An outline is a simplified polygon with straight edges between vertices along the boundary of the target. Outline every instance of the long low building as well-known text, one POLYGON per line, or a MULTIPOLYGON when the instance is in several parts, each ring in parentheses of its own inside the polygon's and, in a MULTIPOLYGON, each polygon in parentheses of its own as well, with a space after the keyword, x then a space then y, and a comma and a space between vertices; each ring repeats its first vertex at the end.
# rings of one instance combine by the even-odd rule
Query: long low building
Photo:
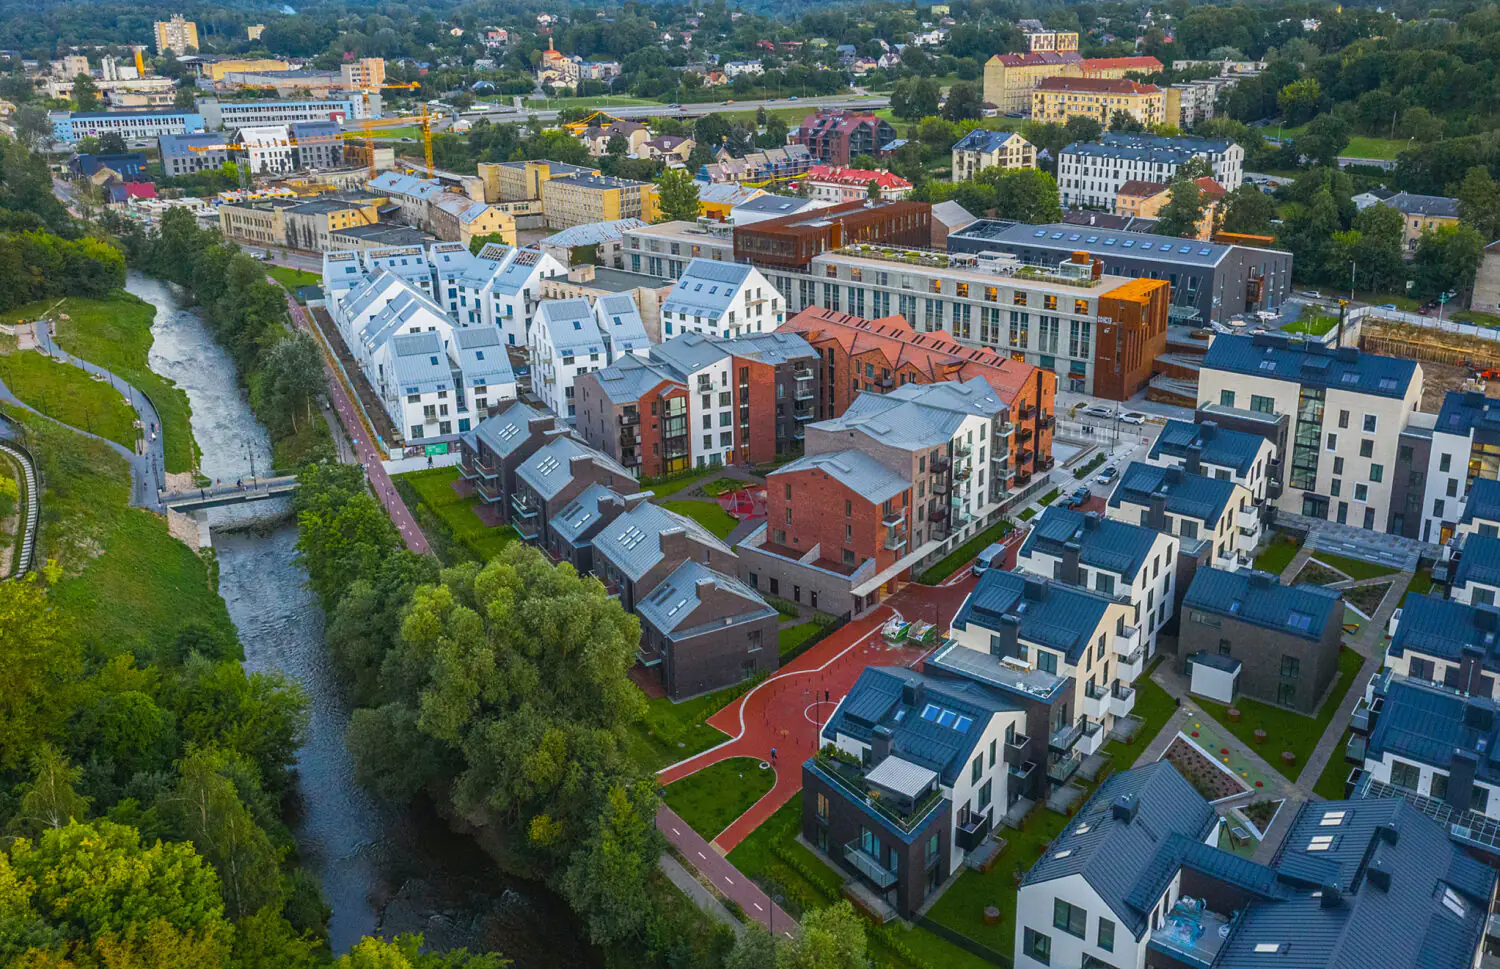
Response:
POLYGON ((204 117, 199 113, 177 110, 146 110, 142 111, 58 112, 50 115, 54 140, 66 143, 72 143, 86 137, 115 133, 127 140, 153 140, 165 135, 179 135, 205 131, 204 117))
POLYGON ((196 107, 209 130, 232 130, 242 127, 324 121, 341 122, 368 117, 378 117, 380 113, 379 95, 371 92, 368 115, 363 97, 324 99, 301 99, 246 101, 230 101, 213 98, 201 98, 196 100, 196 107))

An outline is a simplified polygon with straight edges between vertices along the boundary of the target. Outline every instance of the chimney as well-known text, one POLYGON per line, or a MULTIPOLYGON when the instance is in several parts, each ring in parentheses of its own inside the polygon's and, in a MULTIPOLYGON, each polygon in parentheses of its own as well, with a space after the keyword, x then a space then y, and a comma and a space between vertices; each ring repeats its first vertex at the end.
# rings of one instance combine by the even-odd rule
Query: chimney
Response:
POLYGON ((1165 483, 1173 485, 1180 484, 1183 479, 1183 470, 1179 467, 1172 466, 1165 469, 1164 479, 1165 483))
POLYGON ((1202 474, 1202 454, 1203 448, 1201 443, 1194 441, 1187 449, 1187 455, 1185 461, 1185 469, 1188 473, 1195 474, 1202 474))
POLYGON ((1101 521, 1101 514, 1096 511, 1092 511, 1085 514, 1084 523, 1085 530, 1090 531, 1094 531, 1098 529, 1101 521))
POLYGON ((1126 794, 1118 797, 1111 803, 1111 811, 1112 819, 1128 825, 1133 822, 1138 812, 1140 803, 1138 795, 1134 794, 1126 794))
POLYGON ((1078 585, 1080 573, 1080 545, 1075 541, 1070 541, 1064 544, 1061 565, 1060 581, 1069 585, 1078 585))
POLYGON ((1483 392, 1475 390, 1464 391, 1464 404, 1471 407, 1480 407, 1484 405, 1485 398, 1483 392))
POLYGON ((882 724, 877 726, 872 730, 871 743, 871 766, 877 766, 892 754, 893 734, 889 727, 882 724))
POLYGON ((1373 862, 1368 866, 1366 874, 1369 884, 1374 888, 1384 892, 1389 892, 1391 883, 1391 872, 1386 868, 1382 867, 1379 862, 1373 862))
MULTIPOLYGON (((1483 682, 1485 652, 1482 646, 1469 644, 1462 647, 1458 673, 1459 681, 1456 687, 1462 692, 1472 695, 1488 695, 1490 691, 1485 686, 1483 682)), ((1486 621, 1494 622, 1492 618, 1486 621)))
POLYGON ((1351 347, 1338 347, 1336 353, 1336 359, 1341 362, 1348 363, 1352 363, 1357 361, 1359 357, 1359 352, 1357 348, 1351 347))
POLYGON ((1199 438, 1202 440, 1211 440, 1217 435, 1218 425, 1216 421, 1204 421, 1199 426, 1199 438))
POLYGON ((527 424, 528 434, 533 435, 553 430, 554 426, 554 417, 550 415, 533 417, 529 419, 527 424))
POLYGON ((1166 531, 1167 525, 1165 507, 1166 499, 1165 495, 1160 493, 1153 493, 1150 497, 1150 501, 1146 523, 1149 528, 1158 531, 1166 531))
POLYGON ((1043 580, 1036 578, 1028 578, 1024 580, 1023 593, 1024 598, 1034 601, 1044 601, 1047 595, 1047 584, 1043 580))
POLYGON ((1399 830, 1394 822, 1386 822, 1377 826, 1376 833, 1377 838, 1383 842, 1394 846, 1399 842, 1399 830))
POLYGON ((1013 658, 1019 655, 1018 641, 1019 619, 1015 614, 1007 613, 1000 616, 994 635, 994 641, 992 645, 992 653, 999 658, 1013 658))
POLYGON ((1341 893, 1339 888, 1332 883, 1321 886, 1320 891, 1320 907, 1324 909, 1330 909, 1338 907, 1341 903, 1341 893))
POLYGON ((1273 583, 1273 577, 1267 573, 1259 571, 1251 571, 1249 574, 1249 583, 1250 587, 1260 589, 1269 588, 1273 583))
MULTIPOLYGON (((1477 758, 1473 752, 1455 748, 1450 759, 1447 792, 1444 800, 1457 812, 1468 811, 1471 805, 1477 766, 1477 758)), ((1466 715, 1472 706, 1466 710, 1466 715)))

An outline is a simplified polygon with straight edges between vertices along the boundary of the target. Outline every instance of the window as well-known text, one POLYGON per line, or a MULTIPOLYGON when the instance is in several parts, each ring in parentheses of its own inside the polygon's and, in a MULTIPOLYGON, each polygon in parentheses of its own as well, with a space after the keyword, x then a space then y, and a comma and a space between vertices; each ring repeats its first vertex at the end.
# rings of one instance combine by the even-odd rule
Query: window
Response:
POLYGON ((1338 425, 1341 429, 1349 427, 1349 411, 1341 409, 1338 420, 1338 425))
POLYGON ((1440 456, 1440 461, 1439 470, 1446 473, 1450 471, 1452 455, 1448 454, 1444 454, 1440 456))
POLYGON ((1355 485, 1355 490, 1354 494, 1355 500, 1363 502, 1367 500, 1368 494, 1368 485, 1361 483, 1355 485))
POLYGON ((1435 799, 1445 799, 1447 795, 1448 783, 1448 775, 1435 772, 1432 777, 1431 783, 1430 796, 1435 799))
POLYGON ((1391 785, 1415 792, 1418 788, 1420 776, 1420 769, 1418 765, 1394 759, 1391 770, 1391 785))
POLYGON ((1383 466, 1379 464, 1372 464, 1370 467, 1370 481, 1376 483, 1381 483, 1383 479, 1383 466))
POLYGON ((1050 965, 1050 937, 1028 927, 1023 930, 1023 953, 1030 958, 1044 965, 1050 965))
POLYGON ((1375 433, 1377 426, 1377 415, 1367 414, 1363 416, 1363 431, 1366 433, 1375 433))
POLYGON ((1274 402, 1273 398, 1257 395, 1252 395, 1251 400, 1251 410, 1257 412, 1270 414, 1274 412, 1274 402))
MULTIPOLYGON (((989 748, 989 764, 992 768, 996 763, 997 751, 997 740, 992 739, 989 748)), ((1014 725, 1008 726, 1008 733, 1013 733, 1014 725)))
POLYGON ((1299 676, 1300 672, 1300 660, 1297 656, 1283 655, 1281 659, 1280 668, 1280 676, 1284 678, 1295 678, 1299 676))
POLYGON ((976 783, 981 779, 984 763, 984 759, 982 754, 975 757, 971 765, 971 783, 976 783))
POLYGON ((1105 951, 1113 951, 1114 942, 1115 924, 1112 920, 1106 919, 1101 917, 1099 921, 1098 934, 1098 946, 1105 951))
POLYGON ((1235 407, 1235 392, 1231 390, 1221 390, 1220 399, 1221 406, 1228 407, 1235 407))
POLYGON ((1373 456, 1373 440, 1362 440, 1360 446, 1360 456, 1365 459, 1373 456))
POLYGON ((1055 675, 1057 671, 1057 659, 1056 654, 1043 650, 1038 650, 1036 654, 1036 664, 1038 669, 1044 672, 1055 675))
POLYGON ((1054 918, 1053 927, 1081 939, 1086 938, 1086 926, 1087 914, 1085 910, 1061 899, 1054 899, 1054 918))
POLYGON ((829 798, 824 794, 818 793, 816 803, 816 815, 821 820, 827 820, 829 812, 829 798))

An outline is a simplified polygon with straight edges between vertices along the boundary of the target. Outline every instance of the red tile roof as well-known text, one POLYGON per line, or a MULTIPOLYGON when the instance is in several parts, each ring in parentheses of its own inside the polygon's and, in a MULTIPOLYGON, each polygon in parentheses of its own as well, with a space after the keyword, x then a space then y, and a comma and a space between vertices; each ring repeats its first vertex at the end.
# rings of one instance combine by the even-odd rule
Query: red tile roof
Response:
POLYGON ((1133 179, 1123 183, 1117 191, 1117 195, 1144 198, 1150 198, 1167 188, 1168 183, 1148 180, 1133 179))
POLYGON ((1195 180, 1201 192, 1208 200, 1213 201, 1220 199, 1226 194, 1226 189, 1212 178, 1204 176, 1195 180))
POLYGON ((812 167, 806 175, 807 180, 839 184, 867 186, 872 180, 883 189, 898 188, 911 188, 911 183, 902 177, 886 170, 869 170, 838 166, 817 165, 812 167))
POLYGON ((1050 77, 1042 80, 1038 86, 1037 90, 1053 92, 1073 92, 1093 94, 1121 94, 1138 95, 1160 93, 1160 88, 1151 84, 1143 84, 1132 80, 1080 77, 1050 77))
POLYGON ((1163 66, 1159 60, 1152 56, 1131 56, 1127 57, 1101 58, 1092 58, 1083 60, 1080 65, 1086 74, 1091 71, 1104 70, 1116 70, 1120 69, 1147 72, 1154 72, 1162 70, 1163 66))

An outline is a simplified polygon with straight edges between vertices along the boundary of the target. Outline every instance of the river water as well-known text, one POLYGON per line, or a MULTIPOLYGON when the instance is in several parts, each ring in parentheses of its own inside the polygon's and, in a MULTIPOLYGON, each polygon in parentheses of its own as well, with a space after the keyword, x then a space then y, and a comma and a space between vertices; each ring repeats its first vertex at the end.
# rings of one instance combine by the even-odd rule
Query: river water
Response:
MULTIPOLYGON (((220 591, 243 644, 247 669, 280 672, 301 685, 310 704, 310 725, 297 764, 297 802, 291 821, 303 863, 316 875, 332 912, 328 933, 334 952, 344 952, 364 935, 424 932, 428 947, 500 951, 520 969, 598 966, 598 955, 583 944, 577 921, 562 901, 542 887, 499 873, 470 839, 451 833, 429 808, 397 809, 374 800, 355 783, 353 759, 343 744, 350 711, 325 646, 322 611, 295 559, 296 530, 280 501, 209 512, 220 571, 220 591)), ((131 271, 126 289, 156 307, 150 367, 184 389, 191 403, 194 435, 202 451, 201 473, 229 482, 272 467, 269 437, 249 409, 231 362, 195 311, 185 308, 176 287, 131 271)))

